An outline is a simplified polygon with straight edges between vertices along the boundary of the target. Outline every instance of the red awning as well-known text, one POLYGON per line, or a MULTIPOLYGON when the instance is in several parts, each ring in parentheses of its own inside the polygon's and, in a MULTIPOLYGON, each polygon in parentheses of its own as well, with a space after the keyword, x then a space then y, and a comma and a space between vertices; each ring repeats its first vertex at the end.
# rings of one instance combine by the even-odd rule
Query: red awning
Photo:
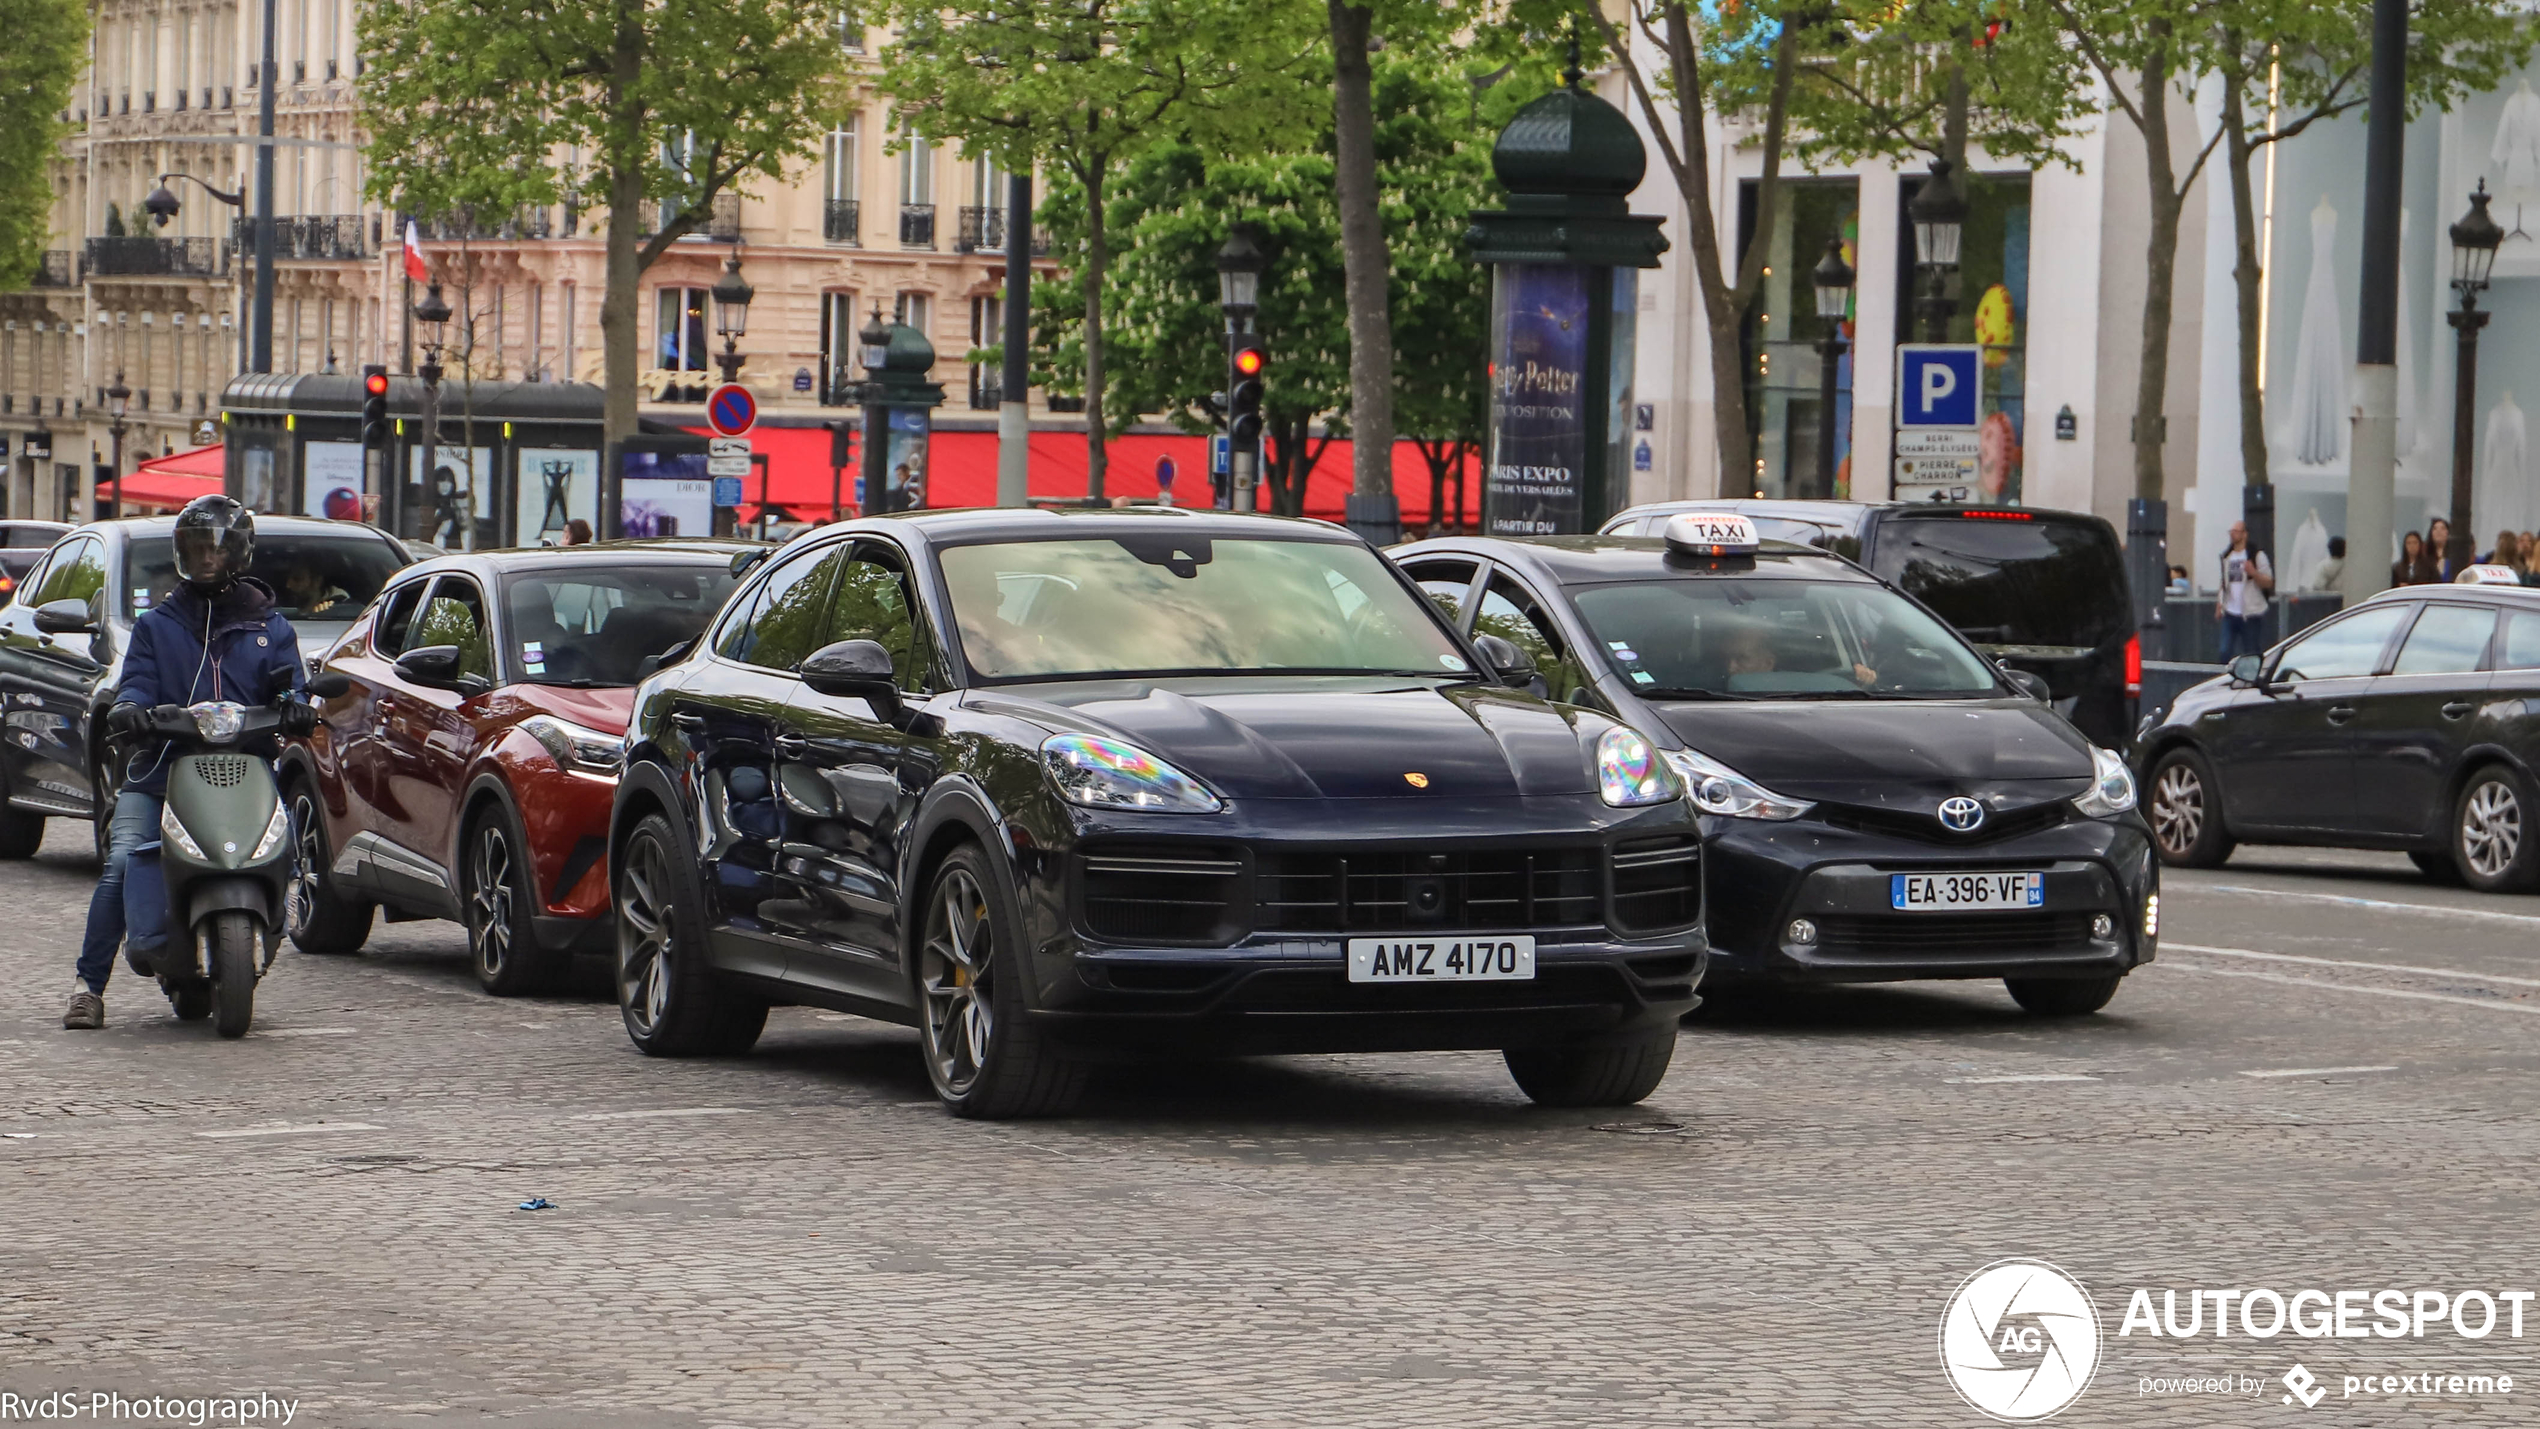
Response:
MULTIPOLYGON (((831 513, 833 471, 829 465, 831 438, 827 429, 761 426, 750 433, 754 453, 767 456, 764 498, 801 519, 827 519, 831 513)), ((1169 457, 1175 467, 1174 498, 1186 504, 1209 501, 1208 438, 1175 434, 1129 434, 1107 443, 1107 489, 1110 496, 1151 499, 1159 495, 1158 462, 1169 457)), ((938 431, 932 435, 926 504, 937 509, 995 505, 998 436, 987 431, 938 431)), ((1029 492, 1033 498, 1070 499, 1084 496, 1089 453, 1081 432, 1039 431, 1031 434, 1029 492)), ((1353 444, 1340 438, 1326 444, 1307 481, 1306 515, 1341 520, 1352 481, 1353 444)), ((1392 467, 1405 526, 1428 523, 1431 472, 1416 443, 1397 442, 1392 467)), ((1477 522, 1481 496, 1478 451, 1467 454, 1464 502, 1467 523, 1477 522)), ((745 518, 754 515, 764 492, 756 469, 744 482, 745 518)), ((854 507, 856 472, 850 469, 837 478, 838 500, 850 510, 854 507)), ((1455 499, 1450 470, 1447 500, 1455 499)))
POLYGON ((200 496, 222 492, 224 480, 224 447, 211 445, 144 461, 130 477, 101 484, 98 494, 101 500, 119 499, 128 503, 177 508, 200 496))

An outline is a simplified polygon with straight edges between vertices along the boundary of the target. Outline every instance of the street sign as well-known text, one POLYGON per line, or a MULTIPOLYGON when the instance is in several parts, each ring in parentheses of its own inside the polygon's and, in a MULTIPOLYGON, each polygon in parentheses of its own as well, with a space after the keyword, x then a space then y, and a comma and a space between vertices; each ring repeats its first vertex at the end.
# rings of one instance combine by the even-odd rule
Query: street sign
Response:
POLYGON ((1897 431, 1947 429, 1975 430, 1979 423, 1983 348, 1974 344, 1907 344, 1896 347, 1897 377, 1895 416, 1897 431))
POLYGON ((739 475, 716 475, 712 485, 712 505, 721 508, 737 507, 743 500, 743 483, 739 475))
POLYGON ((1230 470, 1230 438, 1224 434, 1217 434, 1210 437, 1210 470, 1213 475, 1224 475, 1230 470))
POLYGON ((1172 490, 1177 474, 1177 467, 1172 457, 1166 455, 1157 457, 1155 469, 1155 476, 1160 492, 1168 493, 1172 490))
POLYGON ((811 391, 813 387, 813 374, 808 367, 799 367, 793 378, 793 389, 798 393, 811 391))
POLYGON ((748 455, 732 456, 710 456, 707 462, 707 475, 717 478, 739 478, 749 474, 751 459, 748 455))
POLYGON ((1900 500, 1940 500, 1963 502, 1973 499, 1977 492, 1977 461, 1973 459, 1896 457, 1893 463, 1893 495, 1900 500))
POLYGON ((746 458, 752 454, 752 444, 747 437, 716 437, 709 439, 709 455, 713 457, 731 457, 736 456, 746 458))
POLYGON ((1894 439, 1893 455, 1900 458, 1955 459, 1975 460, 1980 454, 1978 433, 1970 430, 1910 430, 1897 432, 1894 439))
POLYGON ((753 394, 739 383, 726 383, 717 386, 707 395, 706 408, 707 425, 714 434, 729 437, 738 437, 747 433, 754 424, 757 414, 757 405, 753 394))

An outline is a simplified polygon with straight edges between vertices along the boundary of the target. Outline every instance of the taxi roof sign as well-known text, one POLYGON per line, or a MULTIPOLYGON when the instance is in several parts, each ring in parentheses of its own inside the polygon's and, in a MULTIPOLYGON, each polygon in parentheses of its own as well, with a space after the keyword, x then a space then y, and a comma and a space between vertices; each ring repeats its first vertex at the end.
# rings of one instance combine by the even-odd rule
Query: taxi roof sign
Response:
POLYGON ((1746 516, 1734 513, 1697 511, 1678 514, 1668 521, 1663 530, 1664 540, 1671 551, 1701 556, 1751 555, 1759 548, 1761 538, 1753 522, 1746 516))
POLYGON ((2464 569, 2455 579, 2455 583, 2478 585, 2519 585, 2523 583, 2521 577, 2512 567, 2500 564, 2474 564, 2464 569))

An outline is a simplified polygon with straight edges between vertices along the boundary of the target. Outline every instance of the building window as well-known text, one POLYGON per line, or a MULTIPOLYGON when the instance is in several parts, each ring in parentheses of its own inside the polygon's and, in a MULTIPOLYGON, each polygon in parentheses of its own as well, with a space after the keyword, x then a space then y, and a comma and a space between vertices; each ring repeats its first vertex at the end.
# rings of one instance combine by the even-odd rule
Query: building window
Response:
POLYGON ((656 290, 656 366, 662 371, 705 371, 708 357, 707 324, 708 290, 701 288, 663 287, 656 290))
POLYGON ((934 189, 935 147, 922 137, 909 134, 902 157, 900 195, 900 241, 905 247, 931 248, 935 246, 935 194, 934 189))
POLYGON ((917 292, 902 292, 895 299, 894 320, 913 328, 932 339, 931 316, 931 295, 917 292))
POLYGON ((860 122, 857 116, 850 116, 827 136, 824 148, 824 240, 833 243, 855 243, 860 240, 859 185, 860 122))
MULTIPOLYGON (((974 351, 998 345, 1002 340, 1003 303, 1001 296, 975 296, 971 301, 970 343, 974 351)), ((1000 370, 982 361, 972 361, 968 373, 970 405, 973 410, 993 410, 1003 402, 1000 370)))
POLYGON ((834 21, 839 43, 844 50, 850 53, 860 54, 865 51, 865 27, 851 8, 841 8, 835 12, 834 21))
MULTIPOLYGON (((1852 458, 1852 356, 1848 346, 1836 366, 1835 446, 1830 463, 1820 461, 1820 430, 1823 320, 1817 316, 1811 276, 1830 238, 1840 237, 1853 268, 1861 270, 1857 179, 1833 178, 1786 183, 1771 232, 1748 231, 1747 242, 1764 244, 1766 277, 1743 327, 1748 416, 1756 460, 1751 489, 1774 499, 1843 498, 1855 490, 1852 458)), ((1886 489, 1886 473, 1862 473, 1858 489, 1876 494, 1886 489)), ((1756 186, 1749 180, 1740 191, 1746 214, 1752 215, 1756 186)), ((1635 448, 1650 435, 1636 432, 1628 438, 1635 448)), ((1847 341, 1856 336, 1848 319, 1842 326, 1847 341)))
POLYGON ((861 320, 857 311, 855 294, 851 292, 824 292, 821 306, 819 395, 822 405, 852 405, 859 377, 855 369, 861 320))

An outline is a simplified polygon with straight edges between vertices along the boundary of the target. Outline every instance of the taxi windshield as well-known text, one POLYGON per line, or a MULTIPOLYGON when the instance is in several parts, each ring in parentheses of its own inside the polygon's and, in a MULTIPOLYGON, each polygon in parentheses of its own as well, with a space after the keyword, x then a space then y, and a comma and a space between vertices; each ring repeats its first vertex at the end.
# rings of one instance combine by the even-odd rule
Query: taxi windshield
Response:
POLYGON ((1640 693, 1651 698, 1732 699, 1944 698, 1992 695, 2001 689, 1989 666, 1952 631, 1895 592, 1866 582, 1726 577, 1623 582, 1572 588, 1572 597, 1606 661, 1640 693))

